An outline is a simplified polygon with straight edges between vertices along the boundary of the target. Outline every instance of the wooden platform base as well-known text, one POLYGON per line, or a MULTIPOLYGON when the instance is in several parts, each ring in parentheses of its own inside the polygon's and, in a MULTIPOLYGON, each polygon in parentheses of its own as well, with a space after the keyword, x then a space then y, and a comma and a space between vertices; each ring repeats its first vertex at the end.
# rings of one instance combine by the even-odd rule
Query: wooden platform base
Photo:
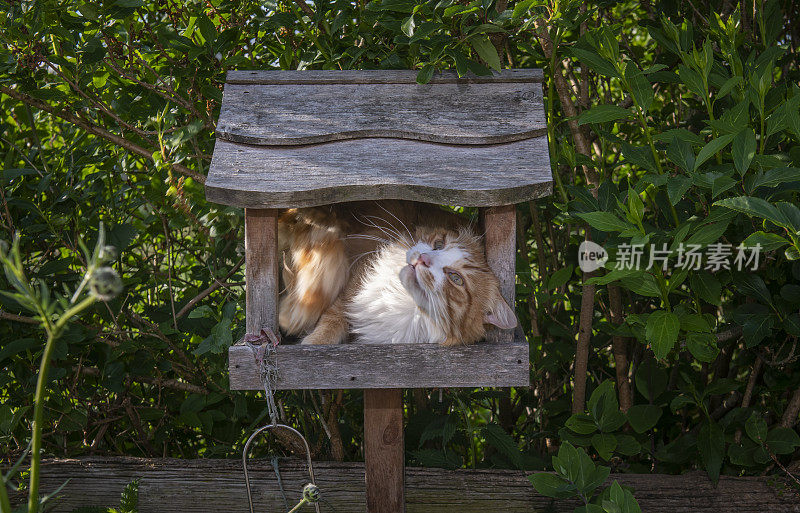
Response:
MULTIPOLYGON (((248 509, 240 460, 186 460, 168 459, 100 458, 81 460, 51 460, 43 463, 42 493, 48 493, 69 480, 53 513, 67 513, 80 506, 117 506, 124 486, 135 478, 141 478, 139 488, 139 513, 175 512, 180 513, 247 513, 248 509)), ((573 501, 553 500, 537 494, 523 472, 502 470, 447 470, 424 468, 405 468, 407 513, 528 513, 533 512, 570 513, 578 504, 573 501)), ((716 489, 702 472, 677 476, 665 475, 618 474, 610 476, 633 489, 643 512, 654 513, 800 513, 800 498, 791 491, 779 492, 770 478, 722 476, 716 489)), ((314 463, 317 482, 328 505, 323 504, 320 510, 347 513, 365 512, 366 507, 364 465, 360 463, 314 463)), ((282 502, 269 461, 257 460, 251 466, 256 511, 281 511, 282 502)), ((298 500, 300 488, 308 481, 305 466, 297 460, 281 462, 281 474, 290 500, 298 500)), ((22 497, 15 496, 11 501, 20 504, 22 497)))
MULTIPOLYGON (((277 389, 359 389, 382 388, 439 388, 529 386, 529 346, 519 335, 513 343, 479 343, 471 346, 447 347, 431 344, 396 344, 374 345, 352 344, 311 346, 305 345, 280 345, 277 350, 278 366, 277 389)), ((235 390, 263 390, 255 360, 249 347, 237 344, 229 348, 230 389, 235 390)))

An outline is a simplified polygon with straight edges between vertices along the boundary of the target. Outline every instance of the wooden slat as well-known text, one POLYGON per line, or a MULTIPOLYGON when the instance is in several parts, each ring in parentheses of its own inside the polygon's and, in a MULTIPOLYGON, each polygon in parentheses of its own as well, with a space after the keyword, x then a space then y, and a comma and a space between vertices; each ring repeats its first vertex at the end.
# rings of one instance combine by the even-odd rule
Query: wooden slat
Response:
MULTIPOLYGON (((53 513, 67 513, 80 506, 117 506, 122 488, 134 478, 141 478, 139 489, 139 513, 173 512, 190 513, 224 512, 229 513, 248 513, 240 460, 197 460, 114 458, 96 459, 44 461, 43 467, 42 492, 49 493, 68 480, 53 513)), ((486 513, 498 511, 505 513, 528 513, 532 512, 571 513, 578 504, 574 501, 549 499, 536 493, 523 472, 503 470, 448 470, 406 467, 406 506, 408 513, 486 513)), ((722 476, 716 488, 703 473, 695 472, 681 475, 614 474, 610 478, 632 487, 643 512, 652 513, 800 513, 800 499, 795 492, 773 483, 774 477, 744 477, 722 476)), ((365 504, 364 464, 315 462, 315 477, 328 504, 323 502, 321 511, 364 512, 365 504)), ((257 460, 251 463, 256 511, 282 511, 282 501, 269 461, 257 460)), ((301 488, 308 480, 305 466, 296 460, 281 460, 281 474, 289 499, 298 499, 301 488)), ((22 496, 14 495, 11 503, 22 503, 22 496)))
MULTIPOLYGON (((516 209, 514 205, 497 206, 481 209, 483 223, 486 257, 488 265, 499 279, 501 293, 512 309, 514 308, 516 291, 515 276, 516 254, 516 209)), ((514 335, 514 329, 503 330, 493 327, 487 333, 487 339, 492 342, 501 343, 509 343, 513 341, 514 335)))
MULTIPOLYGON (((323 71, 315 70, 300 71, 282 70, 232 70, 227 73, 226 83, 231 84, 411 84, 416 83, 417 71, 409 70, 328 70, 323 71)), ((509 82, 543 82, 543 73, 541 69, 512 69, 494 73, 490 76, 478 76, 471 74, 461 78, 453 71, 446 71, 434 74, 429 84, 445 83, 475 83, 479 84, 509 82)))
POLYGON ((366 503, 367 513, 405 513, 405 479, 404 464, 405 458, 403 424, 403 389, 376 389, 364 391, 364 441, 365 463, 366 503))
MULTIPOLYGON (((335 389, 471 387, 529 386, 529 366, 528 345, 522 337, 512 343, 499 344, 481 343, 469 346, 447 347, 429 344, 397 344, 373 345, 353 344, 331 345, 280 345, 277 350, 278 374, 277 389, 335 389)), ((229 364, 230 388, 234 390, 262 390, 258 371, 250 347, 235 345, 229 348, 229 364)))
POLYGON ((297 85, 227 84, 216 132, 218 138, 231 142, 258 145, 300 145, 372 137, 398 138, 447 144, 465 145, 506 143, 546 135, 541 83, 501 83, 471 87, 456 83, 421 85, 413 84, 381 84, 297 85))
POLYGON ((247 208, 245 212, 246 300, 246 328, 248 334, 258 334, 263 327, 269 327, 274 333, 278 333, 277 312, 279 286, 278 275, 277 226, 278 212, 275 210, 247 208))
POLYGON ((453 146, 394 139, 359 139, 313 146, 275 147, 244 146, 217 139, 210 171, 205 187, 207 199, 212 202, 248 208, 292 208, 361 200, 398 199, 466 206, 491 206, 513 204, 548 195, 552 192, 552 180, 546 136, 501 145, 485 146, 453 146))

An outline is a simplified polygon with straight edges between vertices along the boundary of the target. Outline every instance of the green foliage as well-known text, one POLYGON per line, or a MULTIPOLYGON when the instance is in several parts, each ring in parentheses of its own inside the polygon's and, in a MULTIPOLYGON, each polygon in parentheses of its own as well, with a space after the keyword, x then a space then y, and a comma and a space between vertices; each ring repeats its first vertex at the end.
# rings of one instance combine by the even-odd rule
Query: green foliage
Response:
MULTIPOLYGON (((108 263, 121 275, 125 291, 113 299, 103 287, 93 289, 102 299, 65 328, 53 347, 43 446, 46 455, 124 454, 140 456, 217 457, 237 455, 247 432, 265 418, 261 396, 228 391, 225 349, 243 334, 242 212, 205 202, 202 180, 208 170, 225 73, 228 69, 415 69, 422 84, 443 68, 482 75, 501 67, 542 68, 555 196, 519 206, 517 313, 531 346, 531 389, 408 392, 406 437, 409 462, 442 467, 550 468, 551 447, 561 444, 559 480, 577 466, 602 462, 617 471, 678 473, 703 468, 713 480, 720 474, 756 474, 797 461, 797 416, 788 406, 800 382, 796 345, 800 330, 800 103, 795 0, 767 1, 754 18, 721 2, 585 2, 416 0, 232 2, 44 1, 0 4, 0 233, 8 242, 18 236, 18 266, 25 274, 1 276, 0 336, 0 451, 18 457, 27 445, 38 364, 42 356, 41 312, 33 312, 15 287, 39 291, 53 314, 63 310, 63 291, 79 288, 87 261, 77 241, 96 242, 101 221, 115 250, 108 263), (594 286, 586 411, 572 414, 574 368, 584 280, 575 252, 587 226, 592 239, 609 251, 610 261, 585 282, 594 286), (761 244, 760 262, 742 271, 724 267, 677 268, 678 257, 717 244, 748 248, 761 244), (629 247, 640 244, 670 252, 667 267, 643 254, 641 268, 614 268, 629 247), (616 387, 611 384, 620 356, 625 367, 616 387), (610 296, 619 292, 620 312, 610 296)), ((360 459, 362 415, 360 393, 280 392, 281 413, 308 437, 315 458, 360 459)), ((555 476, 539 478, 559 493, 582 493, 595 511, 633 511, 629 492, 621 488, 565 490, 555 476)), ((258 448, 263 453, 290 450, 275 443, 258 448)))
POLYGON ((537 473, 528 477, 540 494, 555 498, 578 498, 583 502, 583 506, 575 508, 574 513, 642 513, 630 490, 622 488, 616 480, 598 494, 599 489, 609 476, 610 468, 596 465, 583 449, 574 447, 568 442, 564 442, 560 447, 557 455, 552 457, 555 474, 547 473, 537 473))
POLYGON ((94 506, 76 508, 71 511, 71 513, 138 513, 138 495, 139 479, 135 479, 126 485, 121 495, 119 508, 113 508, 94 506))

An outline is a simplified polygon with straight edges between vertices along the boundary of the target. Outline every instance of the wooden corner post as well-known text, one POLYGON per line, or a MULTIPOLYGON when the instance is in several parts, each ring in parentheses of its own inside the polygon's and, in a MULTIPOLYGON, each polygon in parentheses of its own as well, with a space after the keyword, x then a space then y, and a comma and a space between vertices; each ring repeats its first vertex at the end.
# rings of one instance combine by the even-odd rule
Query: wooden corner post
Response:
POLYGON ((246 266, 245 270, 246 290, 246 333, 251 334, 258 334, 263 327, 267 327, 278 335, 278 324, 277 320, 279 284, 278 277, 279 261, 277 235, 278 210, 270 209, 257 209, 245 208, 245 254, 246 266))
MULTIPOLYGON (((485 248, 487 263, 499 280, 501 293, 513 310, 515 305, 516 228, 516 205, 501 205, 503 206, 481 208, 481 214, 484 232, 485 248)), ((514 336, 514 330, 501 330, 492 326, 492 330, 487 331, 487 340, 493 342, 512 343, 514 336)))
POLYGON ((364 389, 364 436, 366 495, 367 513, 405 513, 404 480, 405 475, 404 462, 403 403, 403 389, 364 389))

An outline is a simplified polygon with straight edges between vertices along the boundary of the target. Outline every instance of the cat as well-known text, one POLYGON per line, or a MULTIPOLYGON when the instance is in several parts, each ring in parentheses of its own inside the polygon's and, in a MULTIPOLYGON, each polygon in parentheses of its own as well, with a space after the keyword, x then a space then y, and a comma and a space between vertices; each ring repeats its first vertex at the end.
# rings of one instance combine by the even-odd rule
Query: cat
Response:
POLYGON ((510 330, 518 324, 513 309, 502 297, 498 280, 486 263, 482 239, 474 233, 469 223, 456 214, 432 205, 407 201, 337 203, 329 206, 287 210, 279 219, 279 247, 283 256, 282 285, 279 306, 279 325, 285 334, 302 337, 302 344, 336 344, 346 342, 350 334, 354 343, 435 343, 449 346, 474 343, 484 338, 487 324, 510 330))

